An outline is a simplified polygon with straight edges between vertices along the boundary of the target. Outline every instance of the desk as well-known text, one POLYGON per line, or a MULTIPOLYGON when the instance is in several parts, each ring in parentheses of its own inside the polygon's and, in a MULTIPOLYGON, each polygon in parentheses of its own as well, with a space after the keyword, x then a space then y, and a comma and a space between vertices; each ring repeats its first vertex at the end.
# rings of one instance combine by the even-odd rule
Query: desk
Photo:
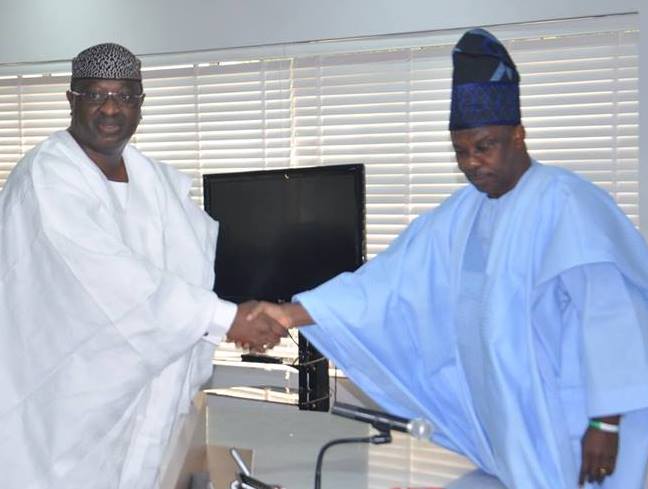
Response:
MULTIPOLYGON (((300 411, 293 405, 228 397, 224 395, 209 395, 207 401, 207 442, 210 446, 233 447, 253 450, 252 467, 253 476, 268 483, 279 483, 290 489, 309 489, 313 487, 316 458, 320 447, 333 438, 367 436, 370 430, 368 425, 332 416, 328 413, 305 411, 300 411)), ((322 489, 367 488, 368 449, 365 444, 352 444, 330 448, 324 459, 322 478, 322 489)))
MULTIPOLYGON (((254 476, 266 482, 283 484, 289 489, 312 489, 317 453, 323 444, 335 438, 365 436, 373 431, 369 425, 320 412, 300 411, 290 403, 290 395, 277 396, 282 402, 271 402, 230 397, 222 390, 234 386, 269 386, 287 392, 295 391, 298 385, 297 370, 288 366, 267 364, 244 365, 236 362, 217 362, 207 392, 220 392, 207 395, 203 402, 204 409, 196 411, 186 424, 196 428, 184 436, 183 451, 176 451, 175 460, 185 460, 182 472, 176 464, 166 477, 167 483, 161 489, 187 489, 187 470, 205 470, 208 457, 212 468, 212 479, 218 483, 215 489, 227 489, 234 476, 234 465, 227 451, 229 447, 239 448, 248 458, 254 476)), ((399 487, 442 487, 450 489, 503 489, 498 482, 480 473, 472 473, 473 467, 466 459, 428 443, 418 442, 405 435, 394 433, 395 443, 383 446, 360 444, 334 446, 325 455, 322 476, 322 489, 389 489, 399 487)), ((346 379, 337 379, 337 397, 338 401, 375 408, 371 402, 346 379)), ((268 389, 268 395, 272 398, 272 389, 268 389)))

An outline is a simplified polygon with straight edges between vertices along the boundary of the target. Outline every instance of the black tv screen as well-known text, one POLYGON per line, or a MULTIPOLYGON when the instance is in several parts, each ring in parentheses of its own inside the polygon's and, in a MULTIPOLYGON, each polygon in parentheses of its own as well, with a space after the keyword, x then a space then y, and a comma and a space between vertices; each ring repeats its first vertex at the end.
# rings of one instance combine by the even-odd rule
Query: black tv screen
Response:
POLYGON ((289 301, 294 294, 312 288, 342 272, 356 270, 365 260, 365 195, 364 166, 360 164, 319 167, 205 175, 203 179, 205 209, 220 225, 215 264, 216 276, 214 290, 222 298, 238 303, 251 299, 260 299, 274 301, 289 301))

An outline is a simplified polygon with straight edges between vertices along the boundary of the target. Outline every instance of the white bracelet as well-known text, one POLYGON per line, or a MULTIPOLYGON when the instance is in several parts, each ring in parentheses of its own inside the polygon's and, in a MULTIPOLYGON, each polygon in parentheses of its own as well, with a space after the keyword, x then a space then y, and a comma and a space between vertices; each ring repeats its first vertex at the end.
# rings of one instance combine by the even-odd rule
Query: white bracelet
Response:
POLYGON ((607 423, 597 420, 589 420, 589 426, 596 429, 604 432, 613 433, 619 433, 619 426, 614 424, 607 423))

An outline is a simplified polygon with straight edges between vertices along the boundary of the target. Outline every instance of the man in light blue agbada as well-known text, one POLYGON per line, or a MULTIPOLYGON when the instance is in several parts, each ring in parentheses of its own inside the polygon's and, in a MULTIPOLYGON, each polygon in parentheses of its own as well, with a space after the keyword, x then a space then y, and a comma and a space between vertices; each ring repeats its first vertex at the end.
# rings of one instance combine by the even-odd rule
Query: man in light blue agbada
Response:
POLYGON ((648 455, 648 248, 636 229, 605 192, 566 170, 542 165, 528 156, 520 113, 518 71, 503 45, 488 32, 478 29, 465 33, 453 51, 454 64, 450 132, 459 167, 471 183, 432 211, 419 217, 386 250, 354 273, 344 273, 315 289, 296 296, 293 303, 280 306, 263 302, 250 317, 265 312, 289 327, 311 325, 301 330, 317 348, 341 367, 353 381, 385 409, 400 416, 428 418, 437 426, 433 440, 466 456, 510 489, 570 489, 582 486, 615 489, 643 489, 648 455))

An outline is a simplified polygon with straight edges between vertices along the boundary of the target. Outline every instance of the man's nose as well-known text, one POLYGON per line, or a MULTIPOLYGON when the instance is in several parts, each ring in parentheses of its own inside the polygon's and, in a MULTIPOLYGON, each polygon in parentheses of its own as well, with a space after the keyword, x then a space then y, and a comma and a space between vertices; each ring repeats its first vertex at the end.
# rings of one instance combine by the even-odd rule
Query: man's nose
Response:
POLYGON ((482 165, 481 161, 478 157, 474 152, 468 152, 464 160, 464 166, 468 168, 476 168, 482 165))
POLYGON ((113 114, 119 112, 121 108, 115 97, 111 92, 106 99, 100 107, 101 112, 108 114, 113 114))

